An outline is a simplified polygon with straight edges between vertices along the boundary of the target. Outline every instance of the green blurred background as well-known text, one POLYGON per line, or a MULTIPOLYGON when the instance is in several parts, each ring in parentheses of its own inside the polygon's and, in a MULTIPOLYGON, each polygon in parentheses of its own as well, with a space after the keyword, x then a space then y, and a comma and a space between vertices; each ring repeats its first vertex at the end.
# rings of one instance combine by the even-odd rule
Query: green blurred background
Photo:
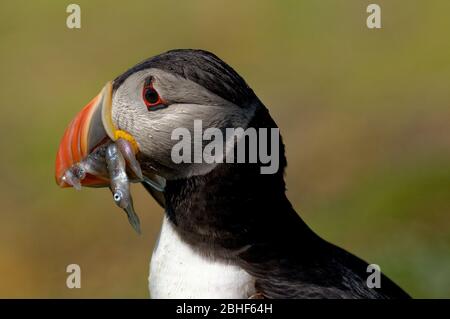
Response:
POLYGON ((162 211, 139 185, 132 187, 136 208, 143 223, 143 236, 137 236, 127 222, 124 214, 115 206, 107 189, 58 189, 53 178, 55 153, 67 123, 108 81, 143 59, 174 48, 200 48, 212 51, 233 66, 247 81, 270 110, 281 129, 287 148, 288 163, 287 180, 289 197, 304 219, 323 237, 380 266, 384 272, 415 297, 450 297, 450 91, 450 35, 450 1, 366 1, 358 0, 248 1, 76 1, 81 7, 82 29, 73 31, 66 27, 66 8, 70 1, 2 1, 0 8, 0 130, 1 134, 0 179, 0 297, 148 297, 148 264, 162 217, 162 211), (369 30, 366 26, 366 6, 373 2, 382 6, 382 30, 369 30), (78 263, 82 270, 82 289, 66 288, 66 265, 78 263))

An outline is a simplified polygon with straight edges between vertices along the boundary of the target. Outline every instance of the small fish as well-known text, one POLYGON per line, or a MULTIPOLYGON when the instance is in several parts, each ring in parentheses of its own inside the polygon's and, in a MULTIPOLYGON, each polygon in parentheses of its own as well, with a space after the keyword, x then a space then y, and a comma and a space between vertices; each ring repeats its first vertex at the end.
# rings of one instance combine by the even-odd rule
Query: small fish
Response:
POLYGON ((101 177, 108 178, 108 171, 106 166, 105 155, 108 144, 105 144, 98 147, 83 160, 75 164, 64 173, 63 179, 66 183, 72 185, 75 189, 80 190, 81 188, 81 181, 85 178, 87 173, 97 176, 101 177))
POLYGON ((107 147, 111 144, 104 144, 99 146, 91 153, 87 156, 85 160, 81 161, 79 164, 85 171, 85 172, 90 174, 96 176, 107 178, 109 177, 105 158, 107 147))
POLYGON ((113 194, 113 198, 115 202, 120 208, 124 209, 128 217, 129 222, 138 234, 141 233, 139 217, 134 211, 132 198, 130 193, 129 180, 126 171, 126 162, 124 157, 116 144, 112 143, 107 146, 105 157, 110 179, 110 188, 113 194))
POLYGON ((81 190, 81 180, 84 179, 85 175, 85 171, 80 167, 78 163, 66 170, 62 179, 64 182, 72 186, 77 190, 81 190))
POLYGON ((131 145, 127 140, 120 138, 118 140, 101 145, 96 148, 83 160, 75 164, 65 172, 63 178, 65 182, 73 186, 75 189, 80 190, 82 185, 81 182, 88 174, 104 178, 110 181, 109 187, 113 194, 113 198, 116 204, 126 212, 130 223, 137 233, 141 233, 139 217, 135 212, 129 186, 130 182, 147 182, 147 178, 144 177, 131 145), (136 178, 129 179, 126 172, 127 164, 136 178))
POLYGON ((130 142, 122 138, 118 138, 115 142, 120 152, 123 156, 131 170, 135 175, 137 177, 138 181, 142 181, 144 179, 140 165, 137 160, 135 156, 135 153, 132 146, 131 146, 130 142))

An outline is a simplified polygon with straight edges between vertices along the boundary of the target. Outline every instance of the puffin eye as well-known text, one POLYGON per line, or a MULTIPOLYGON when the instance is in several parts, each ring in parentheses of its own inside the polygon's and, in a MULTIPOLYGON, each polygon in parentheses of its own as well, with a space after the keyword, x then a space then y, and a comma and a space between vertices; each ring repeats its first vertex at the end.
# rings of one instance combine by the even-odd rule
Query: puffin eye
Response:
POLYGON ((159 109, 166 106, 164 102, 161 98, 158 93, 154 88, 152 83, 152 79, 150 77, 145 83, 143 90, 142 95, 144 102, 146 105, 148 110, 151 111, 159 109))
POLYGON ((145 90, 144 97, 147 104, 152 104, 150 105, 156 104, 159 100, 159 96, 155 89, 151 88, 146 88, 145 90))

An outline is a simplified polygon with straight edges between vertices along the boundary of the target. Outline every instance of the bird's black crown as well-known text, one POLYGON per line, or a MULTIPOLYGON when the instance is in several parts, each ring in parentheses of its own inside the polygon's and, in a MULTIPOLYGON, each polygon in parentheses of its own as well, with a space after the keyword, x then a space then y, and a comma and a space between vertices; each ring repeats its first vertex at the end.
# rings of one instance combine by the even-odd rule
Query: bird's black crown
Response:
POLYGON ((211 52, 193 49, 176 49, 161 54, 145 60, 136 65, 118 77, 114 80, 113 89, 115 90, 132 74, 141 70, 152 68, 156 68, 182 77, 190 80, 198 84, 224 99, 229 101, 241 107, 245 107, 259 101, 252 89, 247 84, 243 78, 227 64, 211 52))

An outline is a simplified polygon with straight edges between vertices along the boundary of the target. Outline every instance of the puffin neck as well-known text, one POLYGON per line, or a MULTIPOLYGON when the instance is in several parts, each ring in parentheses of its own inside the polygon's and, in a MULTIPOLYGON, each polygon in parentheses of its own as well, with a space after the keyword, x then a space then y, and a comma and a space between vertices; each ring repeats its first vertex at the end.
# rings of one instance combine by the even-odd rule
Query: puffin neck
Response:
POLYGON ((165 190, 166 212, 168 217, 175 225, 182 238, 196 246, 210 246, 215 249, 219 246, 230 249, 239 249, 255 240, 254 234, 259 224, 270 222, 270 214, 276 219, 276 208, 286 204, 287 200, 284 195, 284 182, 271 176, 260 175, 256 170, 243 164, 218 164, 215 169, 203 176, 195 176, 185 179, 168 181, 165 190))
MULTIPOLYGON (((276 246, 293 240, 292 236, 305 242, 316 236, 295 212, 285 194, 284 170, 286 163, 283 144, 280 137, 279 157, 280 161, 279 170, 274 174, 260 174, 261 163, 225 163, 219 164, 210 172, 204 175, 168 181, 165 190, 166 214, 183 240, 202 250, 220 257, 238 253, 251 246, 276 246), (303 231, 299 233, 299 225, 303 231)), ((264 106, 256 112, 254 117, 248 127, 277 127, 264 106)))

